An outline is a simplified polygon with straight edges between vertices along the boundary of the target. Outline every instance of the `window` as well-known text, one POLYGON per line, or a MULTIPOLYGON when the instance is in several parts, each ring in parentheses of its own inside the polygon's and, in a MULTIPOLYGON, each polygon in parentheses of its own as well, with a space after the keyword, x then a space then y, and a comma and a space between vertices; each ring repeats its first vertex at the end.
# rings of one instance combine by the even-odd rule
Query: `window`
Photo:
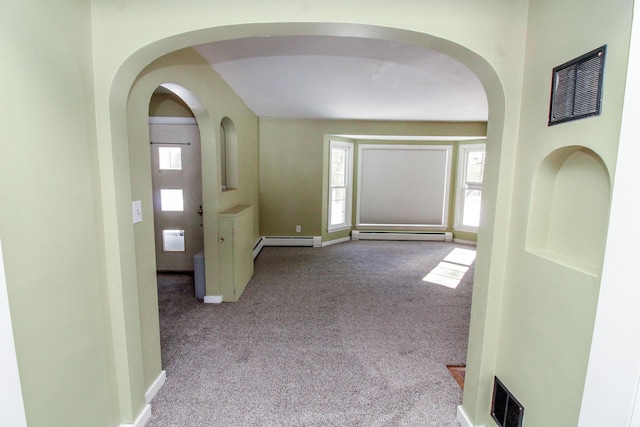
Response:
POLYGON ((184 230, 162 230, 163 246, 163 251, 168 252, 185 252, 184 230))
POLYGON ((452 145, 359 144, 358 169, 358 184, 356 226, 377 227, 408 227, 441 229, 447 226, 451 171, 452 145))
POLYGON ((182 189, 160 189, 161 203, 161 211, 183 211, 183 193, 182 189))
POLYGON ((181 157, 182 152, 181 147, 158 147, 159 170, 182 170, 182 166, 181 157))
POLYGON ((329 170, 329 192, 328 215, 328 230, 333 231, 350 228, 352 224, 351 217, 352 195, 353 143, 335 141, 330 141, 329 170))
POLYGON ((485 144, 460 145, 460 147, 456 217, 456 229, 470 231, 477 231, 479 224, 485 156, 485 144))

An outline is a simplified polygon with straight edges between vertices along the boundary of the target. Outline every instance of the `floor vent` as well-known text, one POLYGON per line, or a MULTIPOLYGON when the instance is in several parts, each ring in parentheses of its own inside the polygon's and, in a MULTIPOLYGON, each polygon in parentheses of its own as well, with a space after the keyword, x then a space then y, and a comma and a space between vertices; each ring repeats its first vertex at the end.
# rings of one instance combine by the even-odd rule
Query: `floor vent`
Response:
POLYGON ((368 231, 352 231, 352 240, 400 240, 423 241, 442 241, 451 242, 453 237, 452 232, 433 232, 415 233, 368 231))
POLYGON ((502 383, 497 377, 494 377, 494 386, 491 413, 492 417, 500 427, 522 427, 524 408, 507 388, 502 383))

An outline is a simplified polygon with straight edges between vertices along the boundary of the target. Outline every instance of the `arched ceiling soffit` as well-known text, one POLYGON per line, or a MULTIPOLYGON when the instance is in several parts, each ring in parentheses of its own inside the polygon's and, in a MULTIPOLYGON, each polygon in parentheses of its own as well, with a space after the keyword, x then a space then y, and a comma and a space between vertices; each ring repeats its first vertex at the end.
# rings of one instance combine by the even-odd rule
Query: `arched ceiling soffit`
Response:
POLYGON ((426 34, 391 28, 354 24, 308 23, 248 24, 199 30, 157 41, 135 53, 123 64, 114 81, 114 95, 130 79, 136 78, 130 72, 136 68, 141 69, 149 63, 150 55, 156 57, 185 47, 194 46, 260 117, 392 120, 465 121, 487 121, 489 104, 501 111, 503 104, 501 84, 491 65, 479 55, 456 43, 426 34))
POLYGON ((258 116, 286 118, 439 121, 486 121, 488 114, 487 98, 480 79, 462 63, 435 50, 393 41, 356 37, 316 36, 275 36, 271 37, 253 37, 219 41, 196 46, 198 51, 258 116))

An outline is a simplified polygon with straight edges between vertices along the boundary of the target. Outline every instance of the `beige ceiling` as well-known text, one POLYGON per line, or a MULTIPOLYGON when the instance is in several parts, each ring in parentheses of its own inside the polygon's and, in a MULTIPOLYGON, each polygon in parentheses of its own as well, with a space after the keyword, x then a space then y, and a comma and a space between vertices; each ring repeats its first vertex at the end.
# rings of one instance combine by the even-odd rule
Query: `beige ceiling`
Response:
POLYGON ((467 121, 487 121, 487 96, 478 78, 463 64, 439 52, 406 44, 366 38, 319 36, 276 36, 228 40, 197 46, 198 51, 259 117, 334 119, 467 121))

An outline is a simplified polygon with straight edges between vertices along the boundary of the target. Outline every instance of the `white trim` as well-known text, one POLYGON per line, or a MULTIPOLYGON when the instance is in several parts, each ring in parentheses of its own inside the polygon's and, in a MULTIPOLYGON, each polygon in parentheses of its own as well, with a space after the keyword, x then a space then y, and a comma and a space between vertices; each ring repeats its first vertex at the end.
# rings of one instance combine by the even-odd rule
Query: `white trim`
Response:
POLYGON ((407 241, 439 241, 452 242, 452 232, 437 232, 415 233, 392 232, 370 231, 365 231, 353 230, 351 240, 384 240, 407 241))
POLYGON ((318 247, 322 247, 322 240, 321 236, 314 236, 313 239, 313 247, 318 248, 318 247))
POLYGON ((457 414, 456 418, 459 423, 460 423, 462 427, 485 427, 483 426, 474 426, 469 417, 466 413, 462 405, 458 405, 460 406, 457 406, 457 414))
POLYGON ((584 388, 578 425, 582 427, 601 426, 639 426, 640 403, 637 399, 640 374, 640 335, 632 332, 634 326, 640 324, 640 289, 637 285, 639 269, 637 251, 629 249, 630 243, 640 239, 640 229, 637 225, 640 214, 640 200, 637 196, 637 190, 640 180, 637 170, 637 160, 640 156, 640 147, 637 142, 640 131, 638 117, 640 113, 640 11, 639 2, 634 3, 626 83, 615 173, 613 177, 611 205, 595 323, 584 388))
POLYGON ((149 124, 170 124, 191 125, 195 125, 198 123, 194 117, 168 117, 156 116, 154 117, 149 117, 149 124))
POLYGON ((354 161, 354 143, 350 142, 335 140, 329 140, 328 174, 327 213, 328 233, 346 229, 352 226, 353 175, 354 161), (346 193, 345 210, 345 222, 340 224, 331 225, 332 211, 332 187, 331 182, 332 160, 332 152, 334 148, 344 150, 346 153, 345 176, 345 189, 346 193))
POLYGON ((345 238, 341 238, 333 240, 322 242, 322 247, 330 246, 332 245, 341 243, 346 242, 351 240, 351 237, 343 237, 345 238))
POLYGON ((333 228, 327 228, 327 232, 330 233, 332 233, 342 231, 349 230, 353 227, 352 226, 351 224, 347 225, 346 225, 333 228))
MULTIPOLYGON (((459 231, 478 233, 478 227, 463 225, 462 221, 464 205, 464 198, 465 182, 464 178, 466 173, 467 159, 468 159, 467 154, 471 152, 486 152, 486 143, 482 143, 478 144, 463 144, 459 145, 458 154, 458 165, 456 189, 455 208, 454 230, 459 231)), ((482 191, 482 184, 473 186, 478 186, 480 191, 482 191)))
POLYGON ((204 296, 204 303, 209 303, 218 304, 223 302, 223 296, 204 296))
POLYGON ((0 364, 3 368, 3 378, 0 384, 0 425, 23 427, 27 426, 24 404, 19 373, 9 306, 6 280, 2 254, 1 241, 0 243, 0 364))
POLYGON ((477 242, 473 241, 466 240, 462 239, 455 239, 454 237, 453 242, 455 243, 464 244, 468 245, 477 246, 477 242))
POLYGON ((640 396, 640 381, 637 387, 636 394, 634 402, 634 406, 631 419, 630 426, 636 427, 640 426, 640 400, 639 402, 640 396))
POLYGON ((131 424, 120 424, 120 427, 144 427, 150 419, 151 417, 151 405, 147 404, 143 409, 135 421, 131 424))
POLYGON ((451 183, 451 176, 453 152, 453 145, 418 145, 384 144, 358 144, 357 180, 356 197, 356 227, 383 227, 390 226, 397 227, 442 228, 446 228, 449 214, 449 203, 451 183), (385 150, 396 151, 407 150, 442 151, 446 153, 444 179, 444 183, 441 222, 440 224, 377 224, 365 223, 361 221, 361 201, 363 189, 363 168, 364 150, 385 150))
POLYGON ((303 237, 297 236, 266 236, 262 238, 262 246, 301 246, 305 247, 307 246, 311 247, 314 246, 314 240, 321 237, 307 236, 303 237))
POLYGON ((255 259, 259 254, 264 246, 264 241, 263 237, 260 237, 254 245, 253 250, 253 257, 254 261, 255 259))
POLYGON ((159 375, 154 382, 148 389, 145 394, 146 403, 150 404, 153 399, 164 384, 166 380, 166 371, 162 370, 159 375))
POLYGON ((374 141, 422 141, 445 142, 459 142, 463 141, 486 140, 486 136, 431 136, 409 135, 331 135, 334 136, 357 140, 374 141))

